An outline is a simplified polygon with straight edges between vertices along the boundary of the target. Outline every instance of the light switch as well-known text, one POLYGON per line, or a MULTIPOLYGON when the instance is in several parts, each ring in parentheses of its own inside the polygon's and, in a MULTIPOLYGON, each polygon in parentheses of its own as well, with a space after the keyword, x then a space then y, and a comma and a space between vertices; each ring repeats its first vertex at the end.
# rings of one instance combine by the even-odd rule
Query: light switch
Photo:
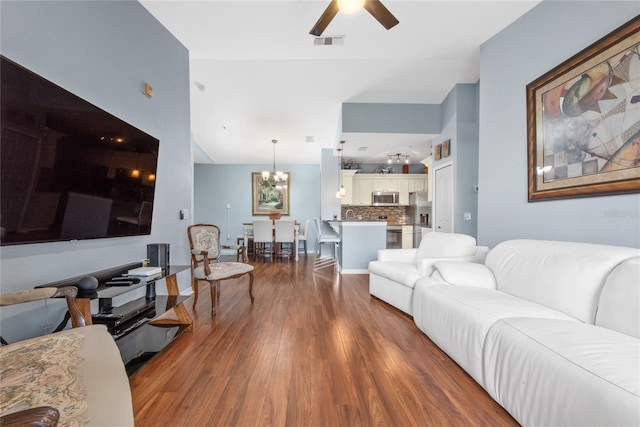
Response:
POLYGON ((464 212, 463 215, 463 220, 467 220, 465 221, 471 220, 471 216, 472 216, 470 212, 464 212))
POLYGON ((187 209, 184 209, 180 210, 180 219, 183 220, 188 219, 189 217, 189 210, 187 209))

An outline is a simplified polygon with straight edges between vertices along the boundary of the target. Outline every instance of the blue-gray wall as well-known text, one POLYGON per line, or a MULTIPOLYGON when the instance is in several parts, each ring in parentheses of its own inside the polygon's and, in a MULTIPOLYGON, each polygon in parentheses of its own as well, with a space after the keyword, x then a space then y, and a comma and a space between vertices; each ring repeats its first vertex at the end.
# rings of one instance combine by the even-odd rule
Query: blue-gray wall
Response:
MULTIPOLYGON (((243 233, 242 222, 252 222, 251 173, 272 169, 272 165, 220 165, 196 164, 194 171, 194 211, 193 222, 215 224, 221 229, 221 240, 223 244, 230 243, 235 245, 237 237, 243 233), (227 233, 231 238, 226 240, 227 233), (226 209, 227 203, 231 207, 226 209)), ((290 219, 295 219, 304 226, 306 219, 311 220, 308 239, 309 249, 313 250, 316 233, 313 227, 313 217, 320 217, 320 165, 278 165, 278 170, 290 172, 290 219)), ((266 219, 264 215, 256 219, 266 219)))
POLYGON ((342 132, 392 133, 438 134, 441 129, 441 106, 432 104, 391 104, 369 103, 344 103, 342 107, 342 132))
POLYGON ((526 85, 640 13, 640 1, 545 1, 481 46, 480 89, 480 131, 478 240, 480 244, 492 246, 506 239, 527 238, 589 242, 640 247, 640 195, 636 194, 535 202, 527 203, 527 156, 526 85))
MULTIPOLYGON (((1 247, 0 288, 2 293, 31 288, 37 285, 145 259, 147 243, 163 242, 171 244, 171 260, 173 264, 186 264, 190 260, 186 230, 189 221, 179 221, 178 210, 192 207, 192 163, 190 136, 189 69, 187 49, 136 1, 4 1, 0 3, 1 27, 0 48, 3 55, 159 139, 160 143, 152 233, 148 236, 1 247), (148 99, 142 93, 144 80, 153 86, 154 98, 148 99)), ((45 306, 36 304, 26 308, 6 307, 2 309, 2 335, 10 341, 42 333, 44 323, 56 325, 61 319, 62 303, 54 301, 45 306)))
POLYGON ((454 192, 453 203, 454 214, 453 231, 477 237, 477 214, 478 194, 473 190, 478 182, 478 153, 479 147, 478 124, 478 84, 459 84, 455 86, 442 103, 442 133, 432 141, 434 145, 450 139, 450 156, 433 161, 430 173, 434 173, 435 169, 452 163, 454 192), (463 220, 463 213, 470 213, 471 219, 463 220))

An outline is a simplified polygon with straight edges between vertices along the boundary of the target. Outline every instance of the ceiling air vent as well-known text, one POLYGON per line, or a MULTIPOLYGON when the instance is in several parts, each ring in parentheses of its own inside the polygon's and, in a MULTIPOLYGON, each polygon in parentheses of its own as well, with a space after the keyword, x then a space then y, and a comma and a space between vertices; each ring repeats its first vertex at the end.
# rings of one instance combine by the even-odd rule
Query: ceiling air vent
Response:
POLYGON ((344 35, 340 35, 338 36, 315 37, 314 40, 314 45, 321 46, 339 45, 343 45, 344 41, 344 35))

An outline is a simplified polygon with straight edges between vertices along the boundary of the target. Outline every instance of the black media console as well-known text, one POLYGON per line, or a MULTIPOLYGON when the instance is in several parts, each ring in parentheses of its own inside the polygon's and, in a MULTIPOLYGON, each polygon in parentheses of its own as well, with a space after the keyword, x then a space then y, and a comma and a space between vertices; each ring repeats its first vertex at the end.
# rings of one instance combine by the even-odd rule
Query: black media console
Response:
MULTIPOLYGON (((176 276, 179 272, 189 269, 189 266, 170 266, 159 275, 148 277, 127 277, 128 270, 141 266, 141 263, 133 263, 87 274, 96 278, 99 286, 95 289, 78 289, 78 300, 84 308, 84 315, 88 318, 91 300, 98 300, 98 310, 90 315, 92 323, 105 325, 116 341, 129 375, 133 374, 143 363, 167 345, 181 332, 190 325, 190 319, 181 304, 188 297, 179 295, 176 276), (158 279, 166 279, 169 295, 156 295, 155 285, 158 279), (163 322, 159 316, 170 310, 180 312, 177 318, 183 320, 163 322), (139 297, 128 298, 127 294, 136 292, 139 297)), ((79 281, 87 276, 80 276, 38 286, 43 287, 78 286, 79 281)))

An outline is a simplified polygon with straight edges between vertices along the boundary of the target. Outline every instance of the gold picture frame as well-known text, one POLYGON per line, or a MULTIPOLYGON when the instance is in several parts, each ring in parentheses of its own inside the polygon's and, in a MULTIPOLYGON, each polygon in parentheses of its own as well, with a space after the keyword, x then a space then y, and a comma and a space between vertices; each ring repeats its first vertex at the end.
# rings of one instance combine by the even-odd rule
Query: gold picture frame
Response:
POLYGON ((640 192, 640 108, 633 107, 640 101, 637 89, 640 85, 640 17, 636 17, 526 86, 527 108, 528 166, 528 201, 640 192))
POLYGON ((441 158, 441 144, 438 144, 433 147, 433 152, 434 160, 440 160, 441 158))
POLYGON ((286 184, 278 186, 272 186, 262 178, 262 172, 252 172, 252 216, 259 216, 263 215, 268 216, 277 213, 284 216, 288 216, 290 207, 289 198, 289 188, 291 184, 291 173, 285 172, 288 176, 286 184))
POLYGON ((447 157, 450 155, 450 138, 442 143, 442 155, 441 153, 442 158, 447 157))

